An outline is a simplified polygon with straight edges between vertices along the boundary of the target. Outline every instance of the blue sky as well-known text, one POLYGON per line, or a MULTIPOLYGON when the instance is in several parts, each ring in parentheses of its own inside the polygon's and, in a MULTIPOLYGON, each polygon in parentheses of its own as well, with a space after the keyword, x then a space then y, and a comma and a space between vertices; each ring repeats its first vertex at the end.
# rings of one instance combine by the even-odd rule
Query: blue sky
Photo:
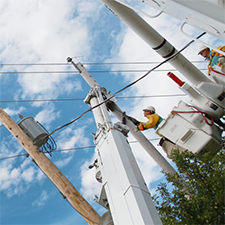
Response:
MULTIPOLYGON (((17 114, 21 114, 25 117, 32 116, 38 121, 50 132, 77 117, 89 108, 83 101, 90 89, 83 79, 70 64, 66 64, 66 57, 73 57, 74 62, 82 62, 88 71, 150 70, 155 64, 89 64, 93 63, 146 62, 159 62, 163 60, 152 49, 97 0, 0 0, 0 60, 1 68, 0 79, 0 93, 1 107, 17 122, 21 121, 17 114), (20 100, 34 100, 37 99, 79 99, 72 101, 50 101, 16 102, 20 100), (27 65, 39 63, 43 65, 27 65)), ((23 156, 0 161, 0 224, 77 224, 81 225, 86 223, 83 219, 62 197, 52 184, 35 165, 29 157, 23 156)), ((52 135, 59 149, 82 148, 80 149, 53 153, 51 159, 62 172, 97 211, 101 215, 105 210, 96 204, 92 198, 94 194, 98 195, 100 191, 100 185, 95 179, 95 171, 87 168, 95 160, 92 134, 97 130, 91 111, 74 123, 52 135)), ((160 69, 165 71, 156 71, 152 73, 143 80, 118 95, 118 97, 169 95, 183 94, 179 89, 166 75, 172 67, 167 64, 160 69)), ((173 107, 182 99, 188 101, 188 97, 174 96, 172 97, 133 98, 118 98, 117 105, 130 115, 144 121, 142 110, 144 106, 153 105, 161 116, 165 118, 173 107)), ((136 143, 132 143, 131 146, 147 184, 152 194, 159 182, 163 180, 161 170, 145 151, 136 143)), ((178 49, 190 41, 179 32, 180 21, 162 14, 159 18, 150 20, 151 25, 178 49)), ((114 93, 131 82, 143 75, 145 72, 91 72, 93 76, 101 86, 114 93)), ((25 151, 5 128, 1 126, 0 131, 1 139, 0 158, 27 153, 25 151)), ((195 43, 184 51, 184 55, 191 61, 203 60, 197 54, 196 49, 199 45, 195 43)), ((153 130, 145 131, 146 136, 151 139, 159 138, 153 130)), ((204 38, 212 44, 223 44, 220 40, 210 37, 204 38)), ((159 150, 165 156, 161 149, 157 146, 158 140, 151 141, 159 150)), ((190 27, 189 31, 197 36, 198 31, 190 27)), ((206 68, 206 63, 197 64, 200 69, 206 68)), ((139 3, 134 0, 129 0, 134 6, 139 3)), ((176 73, 181 79, 185 78, 177 72, 176 73)), ((130 134, 129 141, 135 141, 130 134)), ((111 114, 113 122, 117 121, 111 114)))

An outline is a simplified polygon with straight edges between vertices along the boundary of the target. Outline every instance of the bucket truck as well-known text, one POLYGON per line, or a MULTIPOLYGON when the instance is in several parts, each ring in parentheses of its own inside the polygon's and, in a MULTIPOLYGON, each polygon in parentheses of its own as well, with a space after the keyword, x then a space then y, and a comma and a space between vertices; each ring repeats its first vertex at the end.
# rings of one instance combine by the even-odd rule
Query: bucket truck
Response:
MULTIPOLYGON (((186 26, 191 26, 206 32, 206 33, 216 37, 217 39, 225 40, 225 0, 202 0, 194 1, 172 0, 163 0, 165 1, 157 0, 139 0, 144 4, 153 8, 158 12, 154 14, 147 13, 140 10, 128 4, 124 1, 118 0, 114 0, 117 2, 147 17, 152 18, 156 18, 163 13, 165 13, 182 21, 180 27, 180 31, 187 37, 198 42, 203 46, 207 47, 225 56, 225 52, 212 45, 207 42, 203 41, 184 31, 186 26)), ((220 84, 225 85, 225 73, 221 71, 221 66, 215 66, 209 70, 210 76, 215 82, 220 84)))
MULTIPOLYGON (((99 0, 112 12, 148 44, 160 55, 165 59, 190 81, 191 85, 186 84, 179 86, 193 98, 189 100, 192 105, 189 105, 181 101, 178 106, 173 108, 167 119, 161 122, 156 132, 161 136, 171 141, 174 145, 173 149, 178 148, 182 151, 187 149, 192 152, 202 154, 209 151, 213 155, 222 148, 221 143, 221 135, 223 130, 220 125, 225 126, 221 121, 224 115, 225 103, 225 88, 222 84, 217 84, 207 77, 179 52, 174 47, 135 12, 133 8, 126 4, 125 1, 113 0, 99 0), (204 119, 205 115, 209 115, 207 119, 204 119), (211 124, 207 121, 207 120, 211 120, 211 124), (217 122, 217 126, 214 122, 213 121, 217 122), (204 117, 201 116, 205 113, 204 117)), ((171 149, 164 149, 169 157, 171 149)), ((224 25, 220 29, 224 30, 224 25)), ((225 32, 223 30, 222 39, 225 32)))

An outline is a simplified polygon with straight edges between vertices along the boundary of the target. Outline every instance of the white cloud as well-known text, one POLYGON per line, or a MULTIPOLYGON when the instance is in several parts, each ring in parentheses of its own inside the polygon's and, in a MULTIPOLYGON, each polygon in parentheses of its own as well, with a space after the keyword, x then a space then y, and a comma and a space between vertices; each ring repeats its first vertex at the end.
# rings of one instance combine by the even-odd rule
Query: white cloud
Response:
POLYGON ((84 126, 74 129, 76 126, 77 125, 73 125, 69 127, 68 127, 62 131, 61 132, 58 138, 57 144, 59 149, 65 149, 72 148, 76 146, 82 147, 83 146, 88 146, 90 140, 85 136, 85 131, 86 127, 83 123, 84 126))
MULTIPOLYGON (((21 62, 25 60, 24 62, 42 59, 43 61, 65 59, 65 55, 63 53, 67 52, 67 54, 75 52, 79 53, 89 49, 88 41, 88 26, 83 14, 75 18, 76 12, 72 11, 76 8, 82 10, 86 6, 80 1, 45 1, 41 0, 29 1, 23 0, 19 2, 11 1, 1 1, 1 31, 2 35, 0 41, 5 46, 7 46, 1 54, 5 59, 9 59, 7 53, 10 51, 14 53, 14 60, 21 62), (25 51, 21 54, 21 49, 25 51), (76 43, 80 43, 79 47, 76 43)), ((90 1, 85 2, 91 6, 85 8, 87 13, 85 16, 87 17, 90 7, 96 8, 96 4, 90 1)))
POLYGON ((29 167, 29 168, 22 172, 21 176, 25 182, 29 182, 28 183, 32 181, 34 177, 35 171, 33 167, 29 167))
POLYGON ((1 165, 0 172, 0 190, 5 190, 8 196, 11 196, 18 193, 19 191, 19 187, 18 182, 20 179, 20 170, 16 168, 13 169, 12 166, 12 164, 7 165, 9 166, 2 167, 1 165))
MULTIPOLYGON (((22 98, 26 98, 28 95, 30 98, 45 99, 49 99, 56 98, 60 95, 63 94, 70 94, 82 90, 80 81, 79 80, 75 82, 71 79, 73 75, 51 74, 47 72, 46 74, 35 74, 21 75, 18 80, 18 81, 23 89, 23 93, 22 98)), ((41 104, 40 102, 35 102, 34 105, 37 106, 41 104)), ((30 68, 26 70, 33 71, 33 70, 34 69, 30 68)), ((57 72, 57 69, 53 69, 56 70, 57 72)))
MULTIPOLYGON (((23 149, 22 147, 15 138, 9 137, 4 137, 4 135, 2 131, 1 133, 1 142, 0 157, 2 158, 10 156, 12 156, 20 154, 23 149)), ((4 162, 3 160, 2 165, 7 164, 5 160, 4 162)))
MULTIPOLYGON (((68 0, 56 1, 48 0, 50 1, 36 0, 32 1, 22 0, 20 2, 9 0, 3 0, 0 4, 0 18, 1 22, 0 27, 1 34, 0 41, 1 46, 0 57, 0 61, 7 63, 27 63, 50 62, 59 63, 66 62, 67 57, 85 56, 85 58, 91 57, 92 46, 94 43, 92 34, 93 30, 93 23, 97 23, 99 11, 103 6, 99 3, 88 0, 84 1, 74 1, 68 0), (93 9, 95 12, 95 20, 91 19, 93 9)), ((35 72, 43 71, 47 73, 19 74, 18 79, 21 88, 17 89, 14 94, 15 99, 31 99, 35 98, 40 99, 49 99, 56 98, 61 95, 67 95, 82 90, 80 79, 76 79, 76 75, 69 73, 55 73, 51 74, 51 71, 58 71, 75 70, 71 65, 57 66, 34 66, 18 65, 16 66, 3 66, 2 71, 35 72)), ((25 192, 29 186, 42 181, 44 177, 43 173, 34 165, 31 166, 29 160, 26 160, 17 167, 14 159, 7 164, 1 164, 1 173, 0 177, 1 189, 9 196, 25 192)), ((54 120, 59 118, 61 112, 56 112, 53 104, 49 103, 34 102, 31 106, 36 107, 42 106, 43 110, 38 113, 35 117, 40 123, 50 125, 54 120)), ((83 146, 89 144, 89 140, 84 136, 82 128, 71 131, 71 133, 65 133, 66 137, 62 137, 58 147, 66 148, 70 148, 76 145, 83 146)), ((74 155, 70 153, 65 154, 61 161, 57 161, 57 165, 62 167, 68 164, 74 155)), ((21 107, 17 110, 8 107, 6 111, 12 116, 25 111, 25 107, 21 107)))
POLYGON ((143 176, 145 179, 145 181, 149 186, 151 182, 154 182, 162 178, 163 176, 160 171, 162 170, 146 151, 138 144, 132 144, 131 146, 134 154, 139 166, 143 176))
POLYGON ((22 163, 18 166, 16 166, 16 162, 14 158, 13 160, 4 161, 0 166, 0 191, 4 191, 5 194, 9 197, 11 197, 17 194, 20 194, 25 193, 30 186, 35 184, 37 181, 40 182, 43 180, 44 176, 38 173, 40 173, 40 172, 38 168, 33 164, 31 164, 31 160, 27 159, 22 163))
POLYGON ((54 109, 55 111, 55 106, 52 104, 47 104, 46 107, 35 116, 35 121, 37 121, 42 124, 48 124, 48 125, 52 122, 58 118, 59 118, 60 112, 55 112, 54 109))
POLYGON ((66 156, 66 158, 58 160, 59 161, 54 162, 55 165, 59 168, 61 168, 67 165, 73 158, 73 157, 71 154, 70 156, 66 156))
MULTIPOLYGON (((90 56, 93 42, 91 34, 93 29, 93 24, 98 20, 99 8, 99 3, 88 0, 84 1, 73 1, 69 0, 63 1, 51 1, 35 0, 31 1, 23 0, 19 2, 3 0, 0 4, 0 18, 1 22, 0 27, 1 34, 0 41, 0 45, 3 46, 0 52, 0 61, 4 61, 4 63, 32 63, 44 62, 65 63, 68 56, 73 57, 83 55, 87 58, 90 56), (90 20, 92 10, 94 10, 96 20, 90 20)), ((18 81, 22 89, 17 90, 14 97, 18 98, 18 93, 22 93, 22 99, 31 98, 47 99, 56 98, 62 94, 69 94, 81 90, 81 85, 79 80, 75 81, 70 80, 75 74, 57 73, 51 74, 51 71, 65 71, 72 67, 71 65, 63 66, 31 66, 22 65, 18 66, 3 66, 2 71, 36 72, 43 71, 47 73, 23 74, 18 75, 18 81)), ((33 104, 35 106, 39 106, 41 102, 33 104)))
POLYGON ((44 181, 42 180, 46 177, 43 172, 39 169, 37 172, 36 177, 35 175, 36 180, 40 182, 40 181, 44 181))
MULTIPOLYGON (((86 126, 83 124, 85 126, 74 129, 76 126, 77 125, 72 125, 61 131, 57 139, 58 139, 57 142, 58 149, 68 149, 78 147, 89 146, 90 141, 86 136, 85 134, 86 130, 86 126)), ((55 162, 56 166, 60 168, 65 167, 73 158, 74 154, 76 154, 76 152, 74 151, 63 151, 62 153, 61 151, 61 155, 60 159, 55 162)))
POLYGON ((39 207, 45 205, 46 202, 49 198, 50 197, 45 190, 43 190, 39 198, 37 199, 33 202, 32 201, 32 206, 38 206, 39 207))
POLYGON ((14 110, 16 109, 11 109, 8 107, 3 110, 9 115, 12 116, 17 115, 25 111, 26 109, 23 107, 19 107, 21 108, 14 110))

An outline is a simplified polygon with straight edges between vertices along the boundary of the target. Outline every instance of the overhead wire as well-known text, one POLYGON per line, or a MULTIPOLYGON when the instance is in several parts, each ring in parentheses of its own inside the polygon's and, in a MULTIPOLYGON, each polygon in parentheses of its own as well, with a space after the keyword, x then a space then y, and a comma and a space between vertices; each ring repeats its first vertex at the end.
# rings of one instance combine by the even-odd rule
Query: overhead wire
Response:
MULTIPOLYGON (((153 71, 160 67, 160 66, 164 64, 179 54, 194 42, 194 40, 192 40, 181 49, 175 53, 175 54, 161 62, 146 73, 142 76, 116 92, 111 96, 109 98, 98 104, 93 107, 91 107, 86 111, 76 118, 68 123, 65 124, 52 131, 52 132, 47 135, 50 136, 57 131, 67 126, 68 126, 76 121, 92 110, 96 108, 105 103, 114 97, 119 93, 132 86, 144 78, 148 75, 153 71)), ((201 37, 206 33, 204 32, 198 36, 197 39, 201 37)))
POLYGON ((9 157, 0 158, 0 161, 3 160, 15 158, 23 156, 26 156, 28 154, 19 154, 21 155, 8 156, 9 157))
MULTIPOLYGON (((0 74, 6 74, 4 75, 11 74, 53 74, 60 73, 60 74, 64 73, 68 74, 69 73, 79 73, 76 71, 71 71, 65 70, 67 71, 0 71, 0 74)), ((157 64, 160 62, 102 62, 98 63, 81 63, 84 65, 90 65, 94 66, 101 65, 142 65, 153 64, 157 64)), ((58 66, 67 66, 70 64, 66 63, 21 63, 15 64, 12 63, 8 64, 0 64, 0 66, 44 66, 42 65, 49 66, 53 66, 51 65, 58 66)), ((88 71, 91 73, 114 73, 139 72, 145 72, 148 70, 138 70, 132 69, 130 70, 100 70, 88 71)), ((204 63, 204 61, 192 61, 192 63, 204 63)), ((168 69, 163 69, 161 70, 156 70, 156 72, 168 71, 168 69)), ((176 71, 176 69, 169 69, 172 71, 176 71)), ((203 68, 199 70, 208 70, 204 68, 203 68)))
MULTIPOLYGON (((38 102, 55 101, 78 101, 86 99, 84 98, 75 98, 71 99, 41 99, 25 100, 0 100, 0 103, 11 103, 20 102, 24 103, 29 102, 38 102)), ((162 97, 171 97, 182 96, 186 96, 186 94, 167 94, 163 95, 159 95, 145 96, 120 96, 116 98, 119 99, 123 99, 140 98, 148 98, 155 97, 153 98, 162 97)))
MULTIPOLYGON (((69 74, 67 73, 76 74, 80 73, 77 71, 15 71, 1 72, 0 70, 0 74, 6 74, 4 75, 11 74, 69 74)), ((124 73, 139 73, 148 71, 147 69, 145 70, 137 70, 131 69, 133 70, 98 70, 88 71, 91 73, 124 73)), ((164 69, 160 70, 155 70, 155 72, 162 72, 170 70, 171 71, 178 71, 175 69, 164 69)), ((205 68, 201 68, 203 69, 198 69, 201 70, 209 70, 205 68)))
MULTIPOLYGON (((60 66, 67 66, 71 64, 65 63, 7 63, 2 63, 4 64, 0 64, 0 66, 31 66, 36 65, 41 66, 45 65, 49 66, 53 65, 60 66)), ((131 64, 156 64, 161 63, 156 61, 157 62, 103 62, 95 63, 97 62, 91 63, 92 62, 87 62, 81 63, 84 65, 104 65, 123 64, 121 65, 126 64, 124 65, 131 64)), ((203 60, 199 61, 190 61, 193 63, 205 63, 205 61, 201 61, 203 60)))
MULTIPOLYGON (((94 145, 92 146, 76 147, 72 148, 62 149, 55 150, 54 153, 58 152, 73 151, 88 149, 91 149, 97 147, 94 145)), ((2 158, 0 158, 0 161, 8 159, 10 159, 24 156, 29 157, 29 154, 28 153, 24 154, 26 153, 23 154, 15 155, 2 158)), ((151 141, 158 140, 161 138, 159 137, 155 138, 151 138, 147 140, 151 141)), ((128 141, 130 144, 137 143, 139 142, 137 141, 128 141)), ((45 151, 44 153, 46 153, 45 151)))
MULTIPOLYGON (((120 64, 118 65, 123 64, 135 64, 133 65, 138 64, 157 64, 161 62, 157 61, 159 62, 155 61, 155 62, 150 61, 152 62, 112 62, 96 63, 81 63, 84 65, 107 65, 110 64, 108 65, 116 64, 120 64)), ((193 63, 205 63, 205 61, 200 60, 198 61, 190 61, 193 63)))
MULTIPOLYGON (((93 148, 96 146, 87 146, 85 147, 78 147, 74 148, 62 149, 55 150, 54 153, 57 152, 70 151, 84 149, 93 148)), ((18 155, 10 156, 2 158, 0 158, 0 162, 2 160, 14 158, 24 156, 29 156, 29 154, 20 154, 18 155)), ((43 153, 48 153, 46 152, 45 152, 43 153)))
MULTIPOLYGON (((153 71, 160 67, 160 66, 164 64, 170 60, 175 57, 188 47, 195 41, 193 40, 188 43, 182 48, 173 55, 163 61, 154 67, 142 76, 129 84, 123 88, 119 90, 112 95, 110 97, 98 104, 93 107, 91 107, 86 111, 76 118, 68 123, 63 125, 52 131, 49 135, 51 135, 57 131, 67 126, 68 126, 78 120, 86 114, 92 110, 96 108, 105 103, 114 97, 119 93, 132 86, 144 78, 148 75, 153 71)), ((207 33, 205 32, 201 33, 196 39, 198 39, 207 33)))
MULTIPOLYGON (((181 49, 175 53, 175 54, 161 62, 146 73, 142 76, 129 84, 123 88, 114 93, 114 94, 104 101, 98 104, 93 107, 91 107, 86 111, 76 118, 68 123, 65 124, 52 131, 52 132, 48 134, 48 136, 52 135, 52 134, 61 129, 67 126, 68 126, 76 121, 92 110, 96 108, 110 100, 110 99, 114 97, 119 93, 123 91, 131 86, 132 86, 144 78, 148 75, 153 71, 154 71, 162 65, 164 64, 179 54, 194 42, 194 40, 192 40, 181 49)), ((197 39, 203 36, 206 32, 204 32, 198 36, 197 39)))

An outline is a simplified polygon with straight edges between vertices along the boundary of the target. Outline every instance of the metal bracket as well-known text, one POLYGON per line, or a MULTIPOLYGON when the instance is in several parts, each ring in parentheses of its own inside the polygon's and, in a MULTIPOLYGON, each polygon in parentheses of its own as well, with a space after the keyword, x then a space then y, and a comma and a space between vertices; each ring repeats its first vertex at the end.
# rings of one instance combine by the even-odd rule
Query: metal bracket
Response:
POLYGON ((128 135, 127 134, 129 133, 130 129, 129 127, 119 122, 116 122, 114 125, 114 129, 115 129, 121 132, 122 134, 123 132, 123 136, 124 134, 127 138, 128 135))
POLYGON ((88 104, 90 103, 91 98, 96 97, 96 94, 93 87, 89 92, 84 100, 85 103, 88 104))
POLYGON ((109 205, 105 190, 104 186, 103 185, 99 196, 99 197, 95 195, 94 196, 94 201, 101 205, 102 206, 107 209, 109 209, 109 205))

